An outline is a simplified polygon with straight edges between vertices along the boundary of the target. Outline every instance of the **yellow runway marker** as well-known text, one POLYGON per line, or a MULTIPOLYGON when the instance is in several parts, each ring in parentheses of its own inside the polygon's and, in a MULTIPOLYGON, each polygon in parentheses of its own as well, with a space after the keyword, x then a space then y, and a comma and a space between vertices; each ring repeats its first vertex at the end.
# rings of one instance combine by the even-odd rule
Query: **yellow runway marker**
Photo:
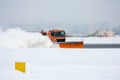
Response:
POLYGON ((25 73, 26 71, 26 63, 24 62, 15 62, 15 70, 21 71, 21 72, 25 73))

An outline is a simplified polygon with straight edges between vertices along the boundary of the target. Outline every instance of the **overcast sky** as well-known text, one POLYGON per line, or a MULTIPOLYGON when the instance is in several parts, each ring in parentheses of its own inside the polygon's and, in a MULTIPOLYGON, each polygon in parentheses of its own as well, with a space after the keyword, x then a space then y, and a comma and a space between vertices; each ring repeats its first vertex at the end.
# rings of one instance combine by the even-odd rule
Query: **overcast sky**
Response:
POLYGON ((105 23, 116 24, 120 24, 120 0, 0 0, 0 24, 17 24, 26 23, 35 24, 39 24, 41 20, 47 23, 65 23, 70 24, 68 23, 75 24, 90 24, 105 23))

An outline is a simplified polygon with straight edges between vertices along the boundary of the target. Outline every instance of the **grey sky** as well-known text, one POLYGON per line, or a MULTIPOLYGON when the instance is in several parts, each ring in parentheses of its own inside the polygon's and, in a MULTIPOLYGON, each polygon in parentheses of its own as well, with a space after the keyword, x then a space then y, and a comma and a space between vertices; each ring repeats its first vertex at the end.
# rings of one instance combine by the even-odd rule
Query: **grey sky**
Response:
POLYGON ((24 23, 39 24, 41 19, 45 22, 50 23, 63 23, 80 24, 88 24, 105 23, 116 24, 120 24, 120 0, 0 0, 0 24, 19 24, 24 23))

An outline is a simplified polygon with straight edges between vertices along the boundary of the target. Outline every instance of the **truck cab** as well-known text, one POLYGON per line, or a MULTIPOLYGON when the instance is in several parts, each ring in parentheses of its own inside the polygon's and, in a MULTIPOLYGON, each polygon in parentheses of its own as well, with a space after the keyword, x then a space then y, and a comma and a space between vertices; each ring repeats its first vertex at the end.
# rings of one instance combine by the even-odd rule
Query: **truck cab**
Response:
POLYGON ((66 35, 64 30, 52 29, 54 30, 49 30, 48 35, 48 37, 52 40, 50 41, 57 42, 65 42, 66 38, 66 36, 64 35, 66 35))

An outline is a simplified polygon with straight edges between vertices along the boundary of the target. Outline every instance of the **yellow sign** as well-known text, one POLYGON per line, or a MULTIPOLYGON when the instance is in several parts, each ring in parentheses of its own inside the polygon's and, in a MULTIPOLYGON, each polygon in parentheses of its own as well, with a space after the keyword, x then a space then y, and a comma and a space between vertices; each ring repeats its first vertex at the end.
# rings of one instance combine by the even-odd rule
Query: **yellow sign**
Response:
POLYGON ((24 62, 15 62, 15 69, 24 73, 26 72, 26 63, 24 62))

